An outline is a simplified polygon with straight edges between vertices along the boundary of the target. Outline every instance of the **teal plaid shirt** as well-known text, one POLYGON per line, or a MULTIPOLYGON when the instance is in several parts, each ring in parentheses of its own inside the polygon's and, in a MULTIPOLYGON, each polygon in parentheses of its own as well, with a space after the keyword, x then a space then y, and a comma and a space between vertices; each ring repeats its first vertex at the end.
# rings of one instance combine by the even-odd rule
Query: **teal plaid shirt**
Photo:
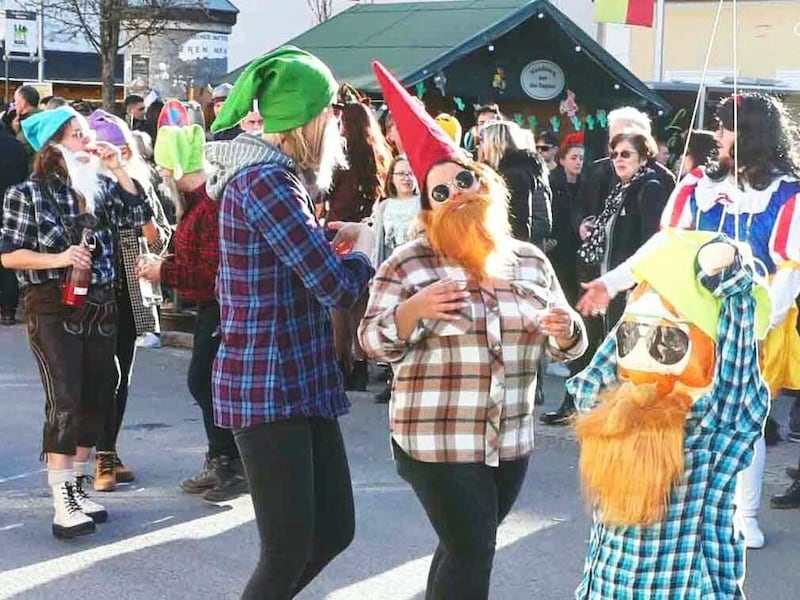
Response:
MULTIPOLYGON (((735 476, 752 462, 754 443, 760 435, 769 409, 769 392, 760 374, 754 329, 754 301, 750 293, 753 283, 749 271, 744 268, 731 268, 715 278, 705 277, 701 282, 723 301, 717 345, 718 359, 713 387, 709 393, 699 398, 688 415, 686 424, 684 477, 672 492, 666 517, 661 523, 647 527, 609 527, 595 519, 582 579, 575 593, 575 599, 654 600, 713 600, 743 598, 742 584, 745 570, 743 541, 734 537, 733 524, 735 476)), ((586 369, 567 382, 567 389, 575 396, 579 411, 590 411, 600 390, 617 382, 616 361, 616 339, 613 331, 603 343, 586 369)))

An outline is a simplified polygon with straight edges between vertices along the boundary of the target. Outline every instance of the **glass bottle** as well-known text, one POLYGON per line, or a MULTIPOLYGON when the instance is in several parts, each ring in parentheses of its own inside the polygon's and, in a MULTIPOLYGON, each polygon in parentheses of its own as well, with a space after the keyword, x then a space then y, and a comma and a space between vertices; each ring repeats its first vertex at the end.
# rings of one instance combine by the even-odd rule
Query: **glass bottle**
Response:
MULTIPOLYGON (((84 305, 87 296, 92 277, 92 271, 91 267, 87 268, 77 267, 73 265, 67 268, 65 280, 62 290, 62 304, 66 306, 78 308, 84 305)), ((80 245, 94 251, 94 239, 92 230, 88 229, 84 229, 82 233, 80 245)))
MULTIPOLYGON (((139 277, 139 285, 144 307, 161 306, 163 299, 160 283, 148 281, 139 277)), ((155 257, 150 251, 146 237, 139 237, 139 248, 140 258, 142 257, 147 261, 156 261, 155 257)))

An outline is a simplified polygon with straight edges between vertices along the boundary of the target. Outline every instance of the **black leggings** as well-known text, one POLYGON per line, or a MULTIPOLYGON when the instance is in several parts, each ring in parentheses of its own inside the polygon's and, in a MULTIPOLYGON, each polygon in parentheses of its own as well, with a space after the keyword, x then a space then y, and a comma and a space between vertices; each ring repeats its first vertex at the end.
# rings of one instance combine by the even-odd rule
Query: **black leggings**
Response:
POLYGON ((343 441, 337 420, 312 418, 266 423, 235 431, 235 438, 249 484, 260 538, 260 554, 258 564, 242 595, 243 600, 287 600, 296 596, 330 561, 350 544, 354 535, 354 508, 350 474, 343 441))
POLYGON ((97 451, 116 452, 116 444, 126 408, 136 348, 136 327, 129 294, 126 289, 117 293, 117 330, 116 353, 115 357, 118 371, 119 383, 115 394, 107 412, 104 423, 97 441, 97 451))
POLYGON ((425 600, 487 600, 495 550, 497 529, 512 507, 518 495, 528 467, 528 457, 509 461, 501 461, 498 468, 479 463, 430 463, 414 460, 392 441, 398 474, 410 484, 421 503, 439 539, 429 572, 425 600))

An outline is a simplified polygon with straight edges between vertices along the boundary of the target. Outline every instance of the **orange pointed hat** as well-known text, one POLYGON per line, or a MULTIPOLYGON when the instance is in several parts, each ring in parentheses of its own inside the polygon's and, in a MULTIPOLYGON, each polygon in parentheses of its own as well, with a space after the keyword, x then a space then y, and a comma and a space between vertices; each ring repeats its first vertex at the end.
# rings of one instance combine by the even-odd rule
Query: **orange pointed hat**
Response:
POLYGON ((384 100, 388 106, 395 123, 411 167, 420 186, 424 185, 426 176, 431 167, 442 162, 454 160, 463 160, 464 154, 427 111, 424 106, 409 94, 389 71, 379 61, 372 61, 372 67, 383 92, 384 100))

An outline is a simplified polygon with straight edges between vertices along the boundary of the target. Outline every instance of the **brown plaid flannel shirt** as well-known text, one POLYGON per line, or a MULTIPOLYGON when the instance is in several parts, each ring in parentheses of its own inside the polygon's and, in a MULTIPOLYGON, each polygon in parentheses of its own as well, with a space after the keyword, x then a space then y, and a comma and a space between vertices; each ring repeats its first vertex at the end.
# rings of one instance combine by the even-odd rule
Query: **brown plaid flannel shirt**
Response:
POLYGON ((374 358, 392 363, 395 375, 390 410, 390 428, 393 439, 414 459, 427 462, 471 462, 497 466, 500 460, 512 460, 529 454, 533 447, 533 408, 539 360, 545 347, 555 360, 572 360, 580 356, 588 345, 580 316, 571 309, 548 260, 539 249, 528 243, 512 242, 512 252, 498 278, 482 285, 467 276, 465 270, 435 255, 423 237, 398 248, 379 269, 373 281, 367 310, 359 329, 359 339, 365 351, 374 358), (398 337, 394 312, 399 304, 422 288, 446 277, 467 283, 472 294, 460 320, 452 322, 422 319, 407 341, 398 337), (570 310, 581 331, 573 347, 563 352, 552 339, 546 340, 537 329, 537 311, 546 306, 549 298, 550 304, 570 310))

